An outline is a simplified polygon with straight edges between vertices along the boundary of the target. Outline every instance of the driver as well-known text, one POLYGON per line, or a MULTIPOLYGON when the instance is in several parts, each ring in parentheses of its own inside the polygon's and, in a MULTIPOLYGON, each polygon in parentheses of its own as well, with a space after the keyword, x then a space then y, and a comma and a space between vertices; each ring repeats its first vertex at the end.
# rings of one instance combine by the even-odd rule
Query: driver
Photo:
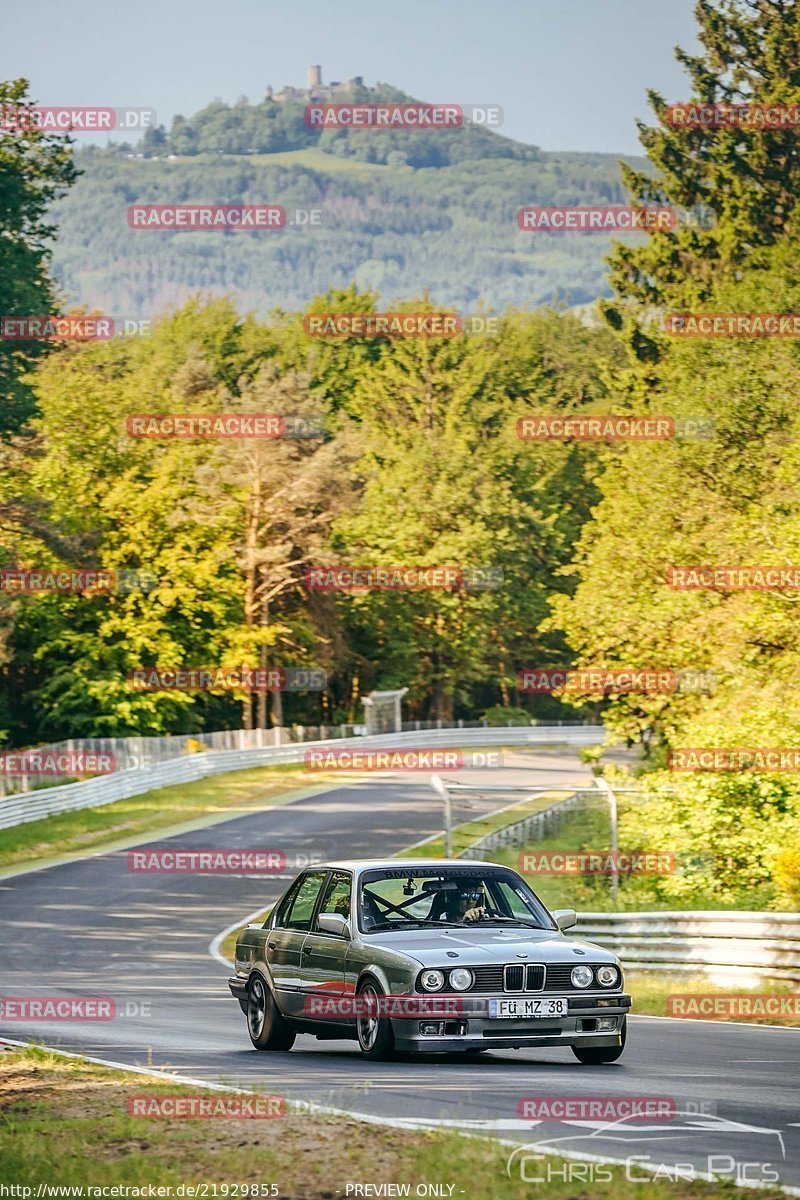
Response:
POLYGON ((444 914, 447 920, 460 923, 465 922, 470 923, 481 920, 486 914, 486 901, 481 881, 469 880, 459 881, 458 887, 439 894, 445 897, 444 914))

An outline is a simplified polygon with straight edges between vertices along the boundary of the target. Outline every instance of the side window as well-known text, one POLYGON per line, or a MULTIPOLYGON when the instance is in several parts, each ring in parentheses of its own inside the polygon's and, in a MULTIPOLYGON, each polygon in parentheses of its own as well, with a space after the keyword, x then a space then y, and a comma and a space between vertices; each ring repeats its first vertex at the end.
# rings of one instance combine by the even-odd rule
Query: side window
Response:
POLYGON ((279 905, 272 927, 276 928, 285 927, 287 916, 302 880, 298 878, 292 885, 279 905))
MULTIPOLYGON (((333 872, 324 892, 320 909, 320 913, 337 914, 342 916, 349 921, 350 915, 351 876, 344 872, 333 872)), ((318 930, 318 917, 314 927, 318 930)))
POLYGON ((309 930, 311 918, 318 895, 326 876, 326 872, 314 872, 304 876, 297 891, 294 896, 289 911, 282 923, 285 928, 300 930, 309 930))

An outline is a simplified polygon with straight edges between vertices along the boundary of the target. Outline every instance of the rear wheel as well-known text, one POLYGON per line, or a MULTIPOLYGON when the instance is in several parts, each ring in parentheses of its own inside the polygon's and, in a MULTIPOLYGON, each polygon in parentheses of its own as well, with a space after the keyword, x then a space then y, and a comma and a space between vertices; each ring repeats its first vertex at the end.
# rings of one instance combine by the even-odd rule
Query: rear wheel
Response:
POLYGON ((250 983, 248 991, 247 1023, 250 1040, 255 1048, 262 1051, 287 1051, 291 1049, 296 1037, 296 1033, 280 1014, 271 991, 261 976, 257 974, 250 983))
POLYGON ((614 1062, 620 1058, 625 1047, 627 1030, 627 1019, 626 1015, 623 1019, 620 1031, 620 1045, 609 1047, 587 1047, 573 1046, 572 1050, 579 1062, 585 1065, 600 1065, 614 1062))
POLYGON ((391 1058, 394 1052, 394 1036, 389 1018, 379 1016, 381 1000, 385 994, 377 982, 369 977, 358 987, 357 997, 366 1003, 367 1011, 357 1017, 356 1025, 359 1047, 364 1058, 374 1061, 384 1061, 391 1058))

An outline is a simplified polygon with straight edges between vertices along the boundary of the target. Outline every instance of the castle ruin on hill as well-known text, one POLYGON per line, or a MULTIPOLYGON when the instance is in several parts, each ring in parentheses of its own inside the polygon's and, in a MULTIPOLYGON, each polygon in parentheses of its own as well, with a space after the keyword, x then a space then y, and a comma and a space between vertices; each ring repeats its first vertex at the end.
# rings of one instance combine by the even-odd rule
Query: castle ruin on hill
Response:
MULTIPOLYGON (((346 100, 354 95, 356 91, 365 87, 363 76, 356 76, 344 82, 332 81, 326 85, 322 82, 322 66, 311 64, 308 68, 308 85, 305 89, 285 85, 278 91, 273 91, 271 84, 266 87, 266 98, 281 104, 289 101, 308 102, 320 102, 346 100)), ((368 87, 368 91, 377 90, 368 87)), ((382 86, 376 83, 376 88, 382 86)))

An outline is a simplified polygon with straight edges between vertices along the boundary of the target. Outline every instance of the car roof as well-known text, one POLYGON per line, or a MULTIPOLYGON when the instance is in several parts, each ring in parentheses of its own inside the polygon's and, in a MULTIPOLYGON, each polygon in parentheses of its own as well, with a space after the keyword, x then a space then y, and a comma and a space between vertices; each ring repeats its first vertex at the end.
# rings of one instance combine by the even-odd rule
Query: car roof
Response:
POLYGON ((488 866, 497 867, 502 865, 482 860, 447 859, 441 858, 404 858, 400 859, 384 859, 338 860, 315 864, 310 869, 347 869, 359 872, 375 869, 385 869, 396 870, 408 867, 414 869, 425 868, 433 870, 453 867, 464 868, 488 866))

